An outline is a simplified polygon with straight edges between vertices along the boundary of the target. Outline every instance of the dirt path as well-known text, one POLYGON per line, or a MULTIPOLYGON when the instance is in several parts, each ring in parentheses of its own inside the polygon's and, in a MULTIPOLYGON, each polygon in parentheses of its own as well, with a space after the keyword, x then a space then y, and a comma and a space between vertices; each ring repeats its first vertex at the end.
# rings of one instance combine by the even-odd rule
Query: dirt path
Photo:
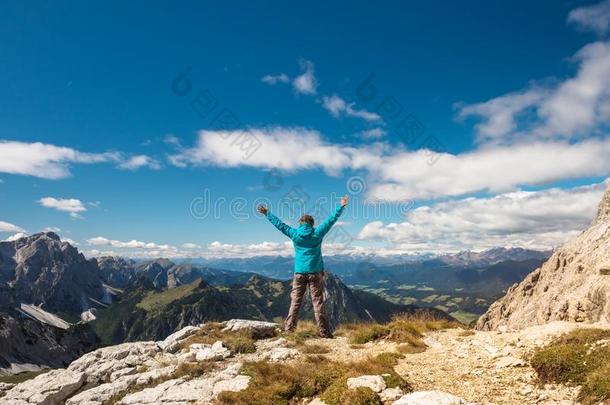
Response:
MULTIPOLYGON (((412 383, 416 391, 431 390, 441 390, 460 397, 470 402, 480 404, 574 404, 579 388, 548 384, 542 387, 537 385, 535 372, 529 365, 527 360, 534 349, 545 344, 554 337, 578 327, 595 327, 596 325, 583 325, 571 323, 556 322, 542 326, 533 327, 517 332, 477 332, 467 335, 460 328, 429 333, 425 339, 429 347, 425 352, 406 355, 396 367, 396 371, 412 383)), ((338 360, 359 359, 382 352, 395 350, 395 344, 388 342, 369 343, 357 349, 352 348, 344 338, 338 338, 332 341, 320 340, 315 342, 331 347, 331 351, 327 356, 338 360)), ((597 325, 605 328, 609 325, 597 325)))
POLYGON ((429 390, 436 389, 456 395, 468 401, 485 404, 573 404, 579 389, 553 385, 540 387, 536 384, 534 371, 527 363, 528 354, 533 347, 532 342, 526 342, 517 334, 500 334, 493 332, 478 332, 470 336, 459 336, 462 332, 457 329, 431 333, 426 340, 430 348, 422 353, 410 355, 400 362, 396 369, 399 373, 413 383, 415 390, 429 390))

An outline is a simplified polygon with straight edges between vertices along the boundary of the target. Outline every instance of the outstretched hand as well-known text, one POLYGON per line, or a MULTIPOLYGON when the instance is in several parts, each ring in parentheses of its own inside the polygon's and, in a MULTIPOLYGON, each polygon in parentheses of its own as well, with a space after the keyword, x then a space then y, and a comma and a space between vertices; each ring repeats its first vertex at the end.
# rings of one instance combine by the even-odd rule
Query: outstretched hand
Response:
POLYGON ((342 197, 341 198, 341 205, 342 207, 346 207, 348 205, 348 201, 349 199, 347 195, 346 195, 342 197))
POLYGON ((263 205, 259 205, 257 208, 257 211, 263 215, 266 215, 268 211, 268 209, 267 207, 263 205))

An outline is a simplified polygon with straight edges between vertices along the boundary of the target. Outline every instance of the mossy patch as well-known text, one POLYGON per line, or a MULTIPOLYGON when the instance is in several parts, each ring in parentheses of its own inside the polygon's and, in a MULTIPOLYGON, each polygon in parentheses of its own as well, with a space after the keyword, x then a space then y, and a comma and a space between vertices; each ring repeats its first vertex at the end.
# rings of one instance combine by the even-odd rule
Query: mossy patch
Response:
POLYGON ((382 402, 378 394, 374 392, 374 391, 367 387, 359 387, 355 389, 349 389, 345 391, 342 395, 340 399, 340 404, 345 405, 382 405, 382 402))
POLYGON ((587 377, 583 383, 579 396, 579 398, 582 403, 587 405, 592 404, 598 404, 610 400, 610 363, 606 363, 588 374, 587 377))
POLYGON ((219 323, 207 323, 199 331, 185 339, 180 344, 181 349, 186 350, 190 345, 195 343, 212 344, 219 340, 223 342, 223 345, 229 349, 233 353, 254 353, 256 350, 255 340, 252 335, 251 332, 245 329, 238 331, 223 331, 223 325, 219 323))
POLYGON ((585 404, 598 403, 610 398, 610 348, 608 340, 610 336, 610 330, 592 329, 579 329, 559 337, 546 346, 536 351, 531 358, 531 365, 537 373, 540 383, 557 383, 582 385, 578 400, 585 404))
POLYGON ((355 362, 342 362, 332 361, 323 356, 310 356, 296 362, 286 364, 261 362, 246 363, 242 368, 242 373, 252 378, 248 388, 239 392, 222 392, 216 400, 217 404, 252 405, 263 405, 271 404, 286 405, 296 403, 303 399, 318 396, 329 405, 360 404, 380 404, 377 394, 373 395, 361 390, 348 390, 346 382, 348 378, 363 375, 383 375, 388 387, 399 387, 407 392, 412 390, 410 384, 397 374, 393 369, 401 355, 394 353, 383 353, 378 356, 355 362), (378 402, 359 402, 364 400, 378 402))

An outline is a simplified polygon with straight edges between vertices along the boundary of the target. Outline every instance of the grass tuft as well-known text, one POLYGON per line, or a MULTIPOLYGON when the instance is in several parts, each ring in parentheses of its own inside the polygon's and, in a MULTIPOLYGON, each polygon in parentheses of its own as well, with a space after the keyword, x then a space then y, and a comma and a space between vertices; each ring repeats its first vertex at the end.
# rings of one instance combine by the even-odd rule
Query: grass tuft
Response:
POLYGON ((395 342, 400 343, 399 350, 402 353, 416 353, 424 351, 427 347, 423 341, 423 334, 427 332, 450 328, 463 327, 459 322, 442 319, 435 319, 429 316, 400 315, 395 317, 387 324, 368 323, 352 324, 342 325, 338 331, 337 335, 347 336, 351 344, 363 344, 384 339, 395 342))
POLYGON ((378 396, 372 397, 370 393, 359 390, 348 390, 346 380, 351 377, 370 374, 383 375, 389 387, 399 387, 407 392, 412 390, 410 384, 400 377, 393 369, 401 355, 393 353, 383 353, 378 356, 355 362, 342 362, 332 361, 323 356, 311 356, 292 363, 278 363, 256 362, 246 363, 242 368, 242 373, 250 376, 252 379, 247 389, 239 392, 222 392, 217 399, 215 403, 225 405, 244 405, 248 404, 257 405, 269 404, 286 405, 297 403, 303 399, 318 396, 328 405, 358 404, 380 404, 378 396), (376 402, 358 402, 371 400, 376 402))
POLYGON ((319 337, 319 333, 317 327, 313 322, 309 321, 300 321, 297 326, 296 330, 293 332, 284 333, 284 337, 288 340, 298 345, 304 344, 304 342, 310 339, 319 337))
POLYGON ((600 403, 610 397, 610 347, 607 340, 610 336, 610 330, 590 329, 579 329, 558 337, 546 346, 537 350, 533 355, 530 362, 537 374, 540 383, 558 383, 582 385, 578 400, 584 404, 600 403))
POLYGON ((223 345, 229 349, 233 353, 254 353, 256 350, 255 340, 250 332, 246 330, 242 330, 234 332, 230 330, 226 332, 222 330, 224 326, 219 323, 209 323, 202 326, 201 330, 190 336, 180 343, 180 349, 187 350, 190 345, 195 343, 212 344, 219 340, 223 342, 223 345))
POLYGON ((359 388, 345 390, 340 399, 340 405, 382 405, 382 402, 378 394, 369 388, 367 387, 357 387, 359 388))
POLYGON ((329 351, 328 347, 320 344, 305 344, 301 346, 300 347, 300 351, 305 354, 325 354, 329 352, 329 351))
POLYGON ((579 395, 579 399, 583 405, 586 405, 603 403, 610 400, 610 363, 606 363, 588 374, 583 384, 579 395))

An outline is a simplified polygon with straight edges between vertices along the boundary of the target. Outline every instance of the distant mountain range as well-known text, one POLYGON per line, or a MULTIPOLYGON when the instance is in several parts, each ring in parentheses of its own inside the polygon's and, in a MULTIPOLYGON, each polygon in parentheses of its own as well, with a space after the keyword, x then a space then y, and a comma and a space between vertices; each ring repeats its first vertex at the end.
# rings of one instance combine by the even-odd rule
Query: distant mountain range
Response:
MULTIPOLYGON (((465 251, 449 254, 401 254, 391 255, 357 254, 334 255, 325 257, 325 263, 328 269, 342 278, 353 273, 362 267, 401 267, 408 268, 450 266, 456 268, 464 268, 477 269, 507 261, 544 260, 551 255, 553 251, 541 251, 518 248, 497 247, 479 252, 465 251)), ((293 258, 285 256, 257 256, 259 257, 240 258, 195 259, 191 262, 211 267, 258 273, 272 278, 283 279, 292 278, 293 258)))
MULTIPOLYGON (((465 251, 452 254, 410 254, 383 256, 360 254, 339 255, 324 257, 327 268, 352 288, 372 292, 396 304, 412 304, 425 307, 433 307, 449 313, 463 322, 469 323, 485 312, 490 304, 506 292, 509 287, 519 282, 531 271, 540 265, 552 252, 500 247, 479 252, 465 251)), ((267 256, 239 259, 217 259, 198 261, 199 265, 253 272, 280 279, 289 279, 292 274, 293 259, 289 257, 267 256)))
MULTIPOLYGON (((292 257, 262 257, 246 259, 228 259, 175 263, 167 259, 139 261, 118 257, 87 258, 55 233, 45 232, 11 241, 0 242, 0 370, 18 370, 20 364, 60 365, 103 342, 116 343, 128 340, 159 339, 186 325, 237 318, 246 318, 278 321, 284 316, 289 304, 292 257)), ((463 252, 451 255, 405 255, 386 257, 359 255, 329 256, 326 261, 329 272, 327 279, 327 308, 332 324, 363 321, 387 321, 393 314, 425 312, 438 317, 447 317, 446 312, 458 315, 472 307, 476 314, 485 302, 474 293, 493 296, 502 292, 513 283, 521 280, 548 253, 517 249, 498 248, 482 252, 463 252)), ((312 318, 311 304, 307 298, 303 308, 303 317, 312 318)))
MULTIPOLYGON (((290 282, 272 279, 254 273, 219 269, 186 263, 176 264, 166 259, 141 262, 115 257, 88 259, 53 232, 45 232, 11 241, 0 242, 0 373, 17 371, 44 366, 59 366, 99 344, 98 337, 105 343, 117 343, 125 340, 160 339, 182 326, 213 320, 218 321, 234 318, 276 320, 285 315, 289 302, 290 282)), ((352 290, 330 273, 327 280, 327 307, 332 323, 364 321, 386 321, 394 314, 424 312, 439 317, 449 317, 442 311, 389 302, 371 293, 352 290)), ((305 317, 311 317, 311 303, 307 299, 302 310, 305 317)))

